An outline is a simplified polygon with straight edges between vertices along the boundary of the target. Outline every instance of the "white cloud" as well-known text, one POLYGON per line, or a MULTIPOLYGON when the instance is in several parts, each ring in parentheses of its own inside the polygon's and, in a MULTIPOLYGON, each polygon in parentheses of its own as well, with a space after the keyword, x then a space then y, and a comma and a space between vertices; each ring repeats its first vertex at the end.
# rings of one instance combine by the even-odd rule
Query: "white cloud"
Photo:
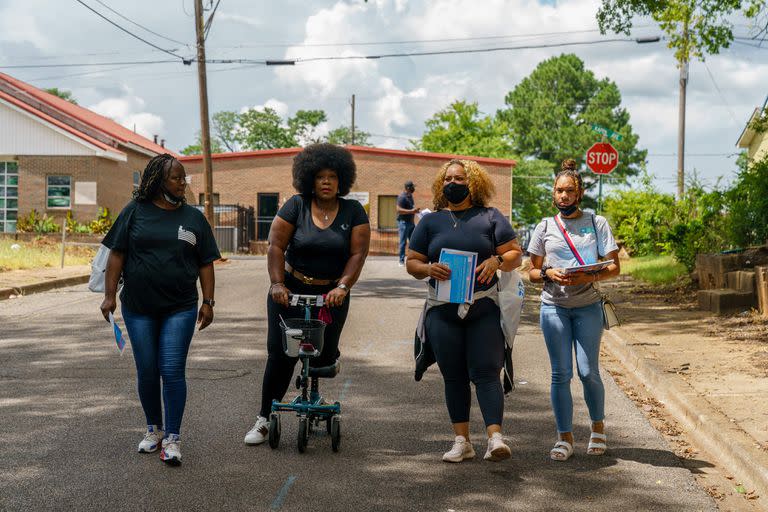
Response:
POLYGON ((253 27, 261 27, 264 23, 263 19, 235 14, 230 14, 223 12, 216 14, 215 20, 220 22, 223 21, 230 21, 235 23, 242 24, 253 27))
POLYGON ((284 102, 281 101, 274 98, 271 98, 262 104, 253 106, 245 106, 240 109, 240 114, 250 109, 254 109, 258 111, 264 111, 266 107, 274 110, 281 118, 285 118, 288 114, 289 110, 289 106, 284 102))
POLYGON ((47 50, 52 48, 53 44, 49 38, 45 36, 43 32, 39 26, 37 18, 31 13, 26 13, 19 9, 15 9, 12 3, 7 8, 0 10, 0 41, 15 43, 20 43, 27 42, 42 50, 47 50))
POLYGON ((121 97, 106 98, 93 105, 86 107, 97 113, 109 118, 122 125, 150 139, 155 135, 163 135, 165 131, 165 123, 161 117, 155 114, 144 111, 146 107, 145 102, 142 98, 135 96, 130 89, 125 88, 125 94, 121 97))

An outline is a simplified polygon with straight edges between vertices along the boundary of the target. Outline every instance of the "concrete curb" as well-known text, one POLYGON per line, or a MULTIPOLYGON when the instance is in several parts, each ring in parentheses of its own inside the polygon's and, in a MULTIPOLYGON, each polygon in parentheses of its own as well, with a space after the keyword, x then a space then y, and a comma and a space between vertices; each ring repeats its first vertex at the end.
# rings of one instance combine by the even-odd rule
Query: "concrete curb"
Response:
POLYGON ((48 291, 53 289, 77 285, 87 283, 90 277, 90 273, 63 278, 47 280, 29 284, 18 287, 0 289, 0 300, 8 299, 12 295, 28 295, 48 291))
POLYGON ((689 431, 695 433, 695 438, 702 448, 717 458, 719 462, 743 482, 746 487, 755 489, 760 496, 768 497, 768 456, 754 440, 727 417, 717 410, 690 386, 667 378, 662 370, 653 362, 638 355, 626 340, 629 336, 620 329, 615 328, 605 332, 608 335, 603 337, 606 347, 632 375, 630 376, 648 387, 659 401, 665 404, 668 411, 689 431))

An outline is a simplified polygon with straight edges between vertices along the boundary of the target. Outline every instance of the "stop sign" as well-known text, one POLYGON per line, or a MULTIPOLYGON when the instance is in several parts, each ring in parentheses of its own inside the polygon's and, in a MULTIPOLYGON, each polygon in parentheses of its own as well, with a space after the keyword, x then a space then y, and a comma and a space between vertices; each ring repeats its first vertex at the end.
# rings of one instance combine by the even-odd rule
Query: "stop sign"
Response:
POLYGON ((596 143, 589 148, 586 153, 586 165, 591 171, 597 174, 609 174, 615 169, 619 162, 619 158, 618 151, 609 143, 596 143))

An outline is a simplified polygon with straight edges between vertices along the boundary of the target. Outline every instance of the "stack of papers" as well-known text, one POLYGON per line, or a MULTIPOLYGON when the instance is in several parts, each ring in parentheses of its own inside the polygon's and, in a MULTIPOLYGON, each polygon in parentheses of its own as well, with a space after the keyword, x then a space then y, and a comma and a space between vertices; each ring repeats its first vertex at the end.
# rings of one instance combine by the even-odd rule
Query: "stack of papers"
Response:
POLYGON ((454 303, 472 303, 474 290, 475 276, 475 271, 477 263, 477 253, 450 249, 442 249, 439 260, 439 262, 447 265, 451 270, 451 274, 449 280, 436 282, 436 294, 438 300, 454 303))
POLYGON ((574 273, 578 272, 595 273, 612 264, 615 260, 611 259, 610 260, 602 261, 597 263, 581 265, 577 265, 572 267, 568 267, 563 269, 566 274, 574 273))

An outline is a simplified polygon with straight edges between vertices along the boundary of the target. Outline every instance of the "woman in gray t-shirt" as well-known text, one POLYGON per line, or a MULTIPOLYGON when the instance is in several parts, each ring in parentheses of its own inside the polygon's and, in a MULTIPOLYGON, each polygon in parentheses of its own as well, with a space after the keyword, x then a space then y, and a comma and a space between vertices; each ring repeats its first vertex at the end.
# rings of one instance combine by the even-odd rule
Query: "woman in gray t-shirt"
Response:
POLYGON ((552 373, 551 397, 559 438, 550 453, 552 460, 566 461, 573 453, 572 419, 573 405, 570 384, 573 375, 572 354, 575 349, 579 377, 582 382, 585 399, 592 422, 592 431, 587 451, 588 455, 602 455, 606 449, 606 437, 604 431, 604 389, 599 372, 599 350, 603 327, 603 315, 600 294, 594 283, 620 275, 618 248, 605 218, 581 210, 579 206, 584 194, 583 184, 574 160, 568 159, 563 162, 554 184, 553 202, 560 212, 556 217, 545 218, 536 228, 528 247, 532 265, 529 275, 532 282, 545 282, 541 297, 540 323, 550 359, 552 373), (581 264, 580 258, 585 265, 605 259, 613 259, 613 263, 597 272, 566 273, 563 269, 581 264))

